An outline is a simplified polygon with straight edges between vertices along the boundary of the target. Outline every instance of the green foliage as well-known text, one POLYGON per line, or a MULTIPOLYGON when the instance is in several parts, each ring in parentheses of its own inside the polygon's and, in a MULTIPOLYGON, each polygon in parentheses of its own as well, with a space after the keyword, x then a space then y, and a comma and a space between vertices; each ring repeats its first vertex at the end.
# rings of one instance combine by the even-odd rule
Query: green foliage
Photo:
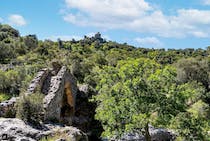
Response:
POLYGON ((209 121, 203 118, 195 117, 192 114, 188 113, 181 113, 175 117, 171 122, 171 124, 170 128, 176 129, 176 130, 179 134, 179 135, 183 140, 190 141, 201 141, 199 140, 205 141, 209 141, 210 137, 208 132, 210 128, 209 121))
POLYGON ((108 136, 110 137, 115 135, 119 136, 126 131, 133 130, 138 131, 144 127, 149 122, 149 118, 152 111, 155 107, 154 103, 156 102, 155 93, 154 95, 151 87, 146 83, 148 76, 155 72, 160 66, 153 61, 146 59, 139 59, 133 60, 123 61, 119 62, 116 68, 114 67, 107 67, 103 68, 102 72, 100 72, 100 76, 101 80, 98 86, 99 91, 99 95, 96 96, 95 99, 99 104, 96 110, 96 119, 100 120, 105 130, 103 134, 104 136, 108 136), (141 119, 144 118, 144 120, 141 119))
POLYGON ((19 37, 19 32, 15 29, 8 25, 5 24, 1 25, 0 23, 0 33, 7 33, 5 35, 13 37, 19 37))
MULTIPOLYGON (((191 82, 180 84, 177 81, 177 76, 176 69, 169 66, 163 67, 153 61, 146 59, 133 59, 129 60, 123 61, 118 62, 117 67, 104 67, 101 71, 99 77, 101 79, 98 85, 99 94, 93 98, 98 104, 96 111, 96 119, 101 121, 104 129, 103 136, 110 137, 120 137, 123 133, 128 132, 141 132, 146 135, 146 128, 149 122, 154 125, 163 127, 167 127, 170 125, 170 121, 176 120, 180 113, 187 113, 187 109, 194 103, 198 101, 205 92, 204 88, 196 82, 191 82)), ((175 129, 183 126, 184 122, 180 122, 175 129)), ((201 138, 200 134, 196 134, 194 137, 201 138)), ((186 126, 185 129, 191 128, 190 126, 186 126)), ((196 116, 191 117, 196 119, 196 116)), ((207 122, 205 119, 203 122, 207 122)), ((200 132, 204 135, 204 133, 200 132)))
POLYGON ((193 58, 187 58, 189 59, 184 59, 180 60, 177 62, 178 74, 178 79, 182 82, 186 82, 195 80, 196 81, 200 82, 205 86, 209 85, 208 84, 209 74, 208 75, 209 70, 209 66, 208 62, 204 60, 200 60, 193 58))
POLYGON ((9 96, 9 95, 4 93, 0 93, 0 102, 7 100, 11 98, 11 96, 9 96))
POLYGON ((23 40, 25 44, 29 49, 33 49, 37 47, 38 45, 38 40, 36 36, 37 35, 27 35, 29 36, 25 36, 23 39, 23 40))
POLYGON ((15 54, 13 46, 9 44, 3 43, 5 42, 0 42, 0 50, 1 48, 0 55, 0 63, 7 63, 11 59, 16 57, 16 54, 15 54))
POLYGON ((39 124, 42 120, 43 116, 43 102, 44 95, 39 93, 33 93, 35 94, 24 95, 18 100, 17 105, 17 112, 16 117, 23 120, 23 121, 35 124, 39 124))

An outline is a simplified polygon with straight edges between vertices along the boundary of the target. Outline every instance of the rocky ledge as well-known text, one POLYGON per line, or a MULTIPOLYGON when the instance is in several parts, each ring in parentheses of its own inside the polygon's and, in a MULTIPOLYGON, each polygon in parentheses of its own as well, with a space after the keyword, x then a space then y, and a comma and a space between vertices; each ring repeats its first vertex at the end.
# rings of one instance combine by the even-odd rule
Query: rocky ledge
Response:
POLYGON ((0 140, 3 141, 38 141, 42 139, 42 140, 46 141, 48 140, 44 140, 50 137, 56 140, 69 141, 67 140, 76 141, 88 141, 88 139, 87 135, 80 130, 74 127, 69 126, 65 126, 50 124, 44 124, 40 130, 40 128, 38 129, 31 126, 25 123, 22 120, 14 118, 0 118, 0 140))

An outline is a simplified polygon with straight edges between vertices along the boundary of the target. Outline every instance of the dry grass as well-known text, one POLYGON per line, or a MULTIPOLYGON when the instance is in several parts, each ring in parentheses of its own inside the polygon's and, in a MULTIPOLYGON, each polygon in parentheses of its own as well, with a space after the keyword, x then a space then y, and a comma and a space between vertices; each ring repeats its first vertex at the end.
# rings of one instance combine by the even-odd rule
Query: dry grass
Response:
POLYGON ((38 141, 54 141, 58 139, 65 139, 67 141, 72 141, 72 139, 65 133, 61 133, 58 131, 55 135, 51 136, 45 137, 38 141))

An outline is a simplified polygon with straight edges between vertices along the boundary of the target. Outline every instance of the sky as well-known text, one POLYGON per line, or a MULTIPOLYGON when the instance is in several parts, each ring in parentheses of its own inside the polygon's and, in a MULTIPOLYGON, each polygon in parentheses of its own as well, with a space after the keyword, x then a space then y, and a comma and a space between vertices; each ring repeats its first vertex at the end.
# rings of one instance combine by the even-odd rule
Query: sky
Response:
POLYGON ((192 48, 205 48, 210 45, 210 0, 29 0, 0 0, 0 23, 13 25, 12 26, 19 30, 22 36, 35 33, 40 40, 50 39, 56 41, 58 37, 63 40, 80 39, 85 35, 90 36, 94 35, 96 32, 100 32, 103 38, 121 43, 127 43, 136 47, 157 48, 173 48, 177 49, 192 48))

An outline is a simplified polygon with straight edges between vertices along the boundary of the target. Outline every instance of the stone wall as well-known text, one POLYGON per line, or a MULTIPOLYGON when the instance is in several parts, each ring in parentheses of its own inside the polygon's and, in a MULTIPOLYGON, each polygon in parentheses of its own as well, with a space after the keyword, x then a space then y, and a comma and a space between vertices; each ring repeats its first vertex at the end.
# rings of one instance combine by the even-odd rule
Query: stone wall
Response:
POLYGON ((37 73, 36 77, 31 81, 31 82, 28 88, 26 93, 28 94, 36 92, 36 90, 40 89, 40 91, 43 86, 43 84, 49 74, 49 69, 46 68, 41 70, 37 73))
POLYGON ((45 109, 44 116, 45 120, 54 120, 61 121, 64 119, 62 118, 67 118, 68 122, 71 122, 71 115, 72 117, 74 112, 75 106, 76 97, 77 89, 76 82, 73 77, 65 66, 63 66, 57 74, 57 75, 52 77, 51 79, 49 91, 47 95, 45 97, 43 101, 44 101, 44 111, 45 109), (66 85, 64 84, 70 84, 70 88, 69 85, 67 91, 65 87, 66 85), (64 115, 67 109, 69 113, 70 112, 68 115, 64 115), (74 109, 71 111, 69 110, 74 109), (64 111, 61 110, 64 109, 64 111), (66 110, 65 108, 66 105, 66 110))
MULTIPOLYGON (((64 67, 57 68, 55 71, 55 68, 51 69, 43 69, 38 72, 36 76, 31 82, 25 94, 27 95, 32 93, 39 92, 44 94, 45 96, 43 100, 44 112, 44 120, 55 120, 60 121, 60 122, 64 120, 71 124, 71 119, 74 115, 75 109, 77 89, 77 86, 76 81, 69 71, 66 66, 62 66, 64 67)), ((14 114, 15 112, 15 108, 16 98, 12 98, 11 100, 5 101, 1 103, 0 104, 0 117, 7 117, 8 113, 12 110, 14 114)))
MULTIPOLYGON (((36 76, 31 82, 27 90, 26 94, 30 94, 35 92, 40 88, 43 86, 43 82, 44 82, 49 73, 49 69, 43 69, 39 71, 36 76)), ((20 97, 13 97, 9 100, 7 100, 0 103, 0 117, 15 117, 16 110, 15 108, 15 104, 17 100, 20 97)))

